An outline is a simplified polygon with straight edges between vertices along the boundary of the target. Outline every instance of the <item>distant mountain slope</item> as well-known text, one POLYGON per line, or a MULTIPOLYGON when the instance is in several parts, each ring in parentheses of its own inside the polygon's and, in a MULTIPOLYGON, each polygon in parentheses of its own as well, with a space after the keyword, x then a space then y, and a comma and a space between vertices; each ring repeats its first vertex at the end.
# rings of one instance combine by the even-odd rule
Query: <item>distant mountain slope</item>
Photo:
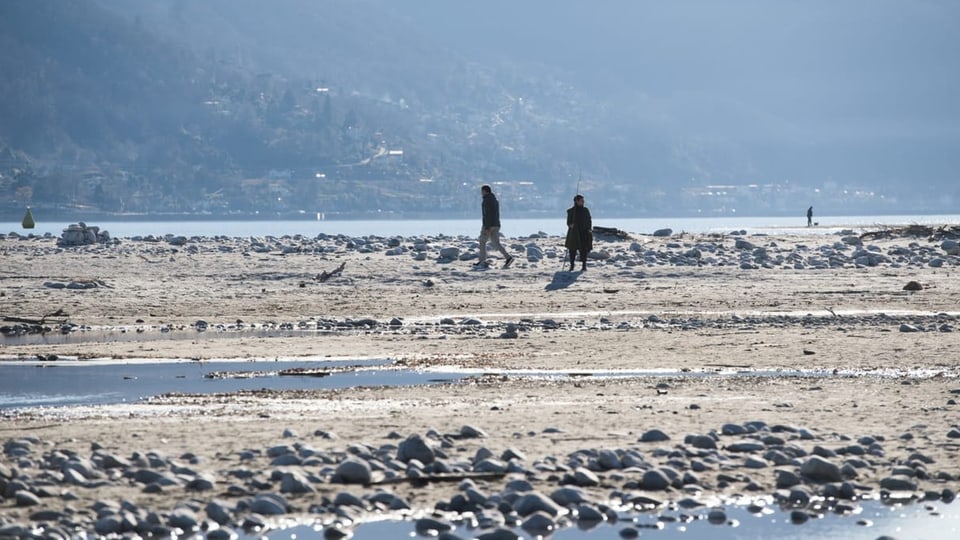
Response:
POLYGON ((157 3, 44 1, 2 4, 0 33, 5 49, 17 53, 3 56, 2 94, 0 144, 29 158, 30 173, 4 183, 11 192, 30 184, 32 202, 91 204, 106 210, 139 211, 162 210, 215 211, 292 210, 284 199, 313 210, 317 203, 344 209, 446 209, 453 212, 473 203, 473 198, 460 194, 462 183, 529 177, 549 180, 559 165, 541 150, 552 128, 563 122, 512 94, 488 70, 465 62, 440 48, 427 46, 374 10, 348 13, 341 8, 364 5, 356 2, 329 2, 337 7, 335 20, 325 19, 323 11, 299 12, 297 2, 270 4, 274 17, 262 16, 262 4, 249 2, 251 17, 244 17, 241 2, 157 3), (315 73, 297 73, 304 64, 316 65, 315 73), (387 180, 410 184, 383 189, 387 180), (403 159, 388 158, 397 150, 403 159))
POLYGON ((5 121, 0 124, 0 133, 8 143, 39 154, 49 154, 53 142, 69 155, 85 146, 108 144, 119 139, 143 142, 153 134, 176 130, 180 119, 196 115, 199 109, 198 92, 185 75, 195 67, 189 59, 107 12, 101 11, 87 2, 38 0, 33 2, 0 2, 0 41, 5 52, 0 57, 0 92, 3 96, 0 106, 5 121))

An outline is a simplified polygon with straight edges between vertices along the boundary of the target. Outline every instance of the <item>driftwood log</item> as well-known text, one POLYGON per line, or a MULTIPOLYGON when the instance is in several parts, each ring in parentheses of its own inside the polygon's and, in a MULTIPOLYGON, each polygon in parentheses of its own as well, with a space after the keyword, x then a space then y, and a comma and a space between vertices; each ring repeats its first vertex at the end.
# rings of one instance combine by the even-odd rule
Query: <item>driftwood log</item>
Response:
POLYGON ((341 274, 345 267, 345 262, 340 264, 340 266, 333 270, 329 272, 325 270, 320 274, 317 275, 316 279, 320 282, 324 282, 332 277, 341 275, 341 274))
POLYGON ((883 238, 904 237, 928 237, 932 240, 938 240, 946 238, 953 239, 960 238, 960 226, 942 226, 936 228, 929 226, 915 224, 906 227, 896 228, 891 227, 882 229, 877 231, 869 231, 860 235, 861 240, 875 240, 883 238))
POLYGON ((12 322, 28 324, 41 325, 47 324, 47 319, 54 317, 61 317, 63 318, 57 321, 61 323, 66 322, 68 316, 61 308, 54 312, 43 315, 40 319, 26 318, 11 316, 6 316, 2 319, 6 322, 12 322))
POLYGON ((467 472, 462 473, 446 473, 432 474, 415 477, 399 476, 371 482, 371 485, 384 485, 406 483, 413 483, 450 482, 457 482, 469 479, 498 479, 504 477, 508 473, 502 472, 477 472, 473 473, 467 472))
POLYGON ((611 227, 607 227, 595 226, 591 229, 595 236, 610 237, 614 237, 620 240, 625 240, 630 239, 629 235, 624 231, 611 227))

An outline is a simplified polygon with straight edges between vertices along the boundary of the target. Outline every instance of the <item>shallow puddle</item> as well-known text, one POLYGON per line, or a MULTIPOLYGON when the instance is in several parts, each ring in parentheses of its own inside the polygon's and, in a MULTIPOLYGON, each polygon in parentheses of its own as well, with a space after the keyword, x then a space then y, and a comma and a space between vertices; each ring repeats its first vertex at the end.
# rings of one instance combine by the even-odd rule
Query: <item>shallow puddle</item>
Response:
MULTIPOLYGON (((511 528, 522 539, 579 540, 622 540, 626 538, 647 538, 659 540, 766 540, 773 538, 780 540, 822 539, 875 540, 882 537, 931 540, 960 538, 960 506, 943 502, 887 505, 876 500, 860 503, 857 513, 844 515, 829 512, 801 523, 794 523, 788 510, 775 509, 752 513, 742 506, 729 506, 725 508, 727 520, 717 523, 707 520, 709 509, 680 512, 622 514, 618 521, 571 525, 548 532, 525 531, 520 527, 511 528)), ((437 536, 436 532, 418 532, 413 521, 385 520, 360 524, 352 529, 352 540, 378 540, 386 538, 428 538, 437 536)), ((301 524, 256 535, 240 535, 241 539, 268 538, 273 540, 323 537, 324 527, 320 525, 301 524)), ((460 526, 450 531, 463 538, 475 538, 492 530, 460 526)))
POLYGON ((149 363, 93 362, 72 361, 62 362, 0 362, 0 409, 47 406, 113 404, 135 402, 142 399, 167 393, 208 394, 264 389, 290 390, 334 389, 361 386, 399 386, 445 382, 463 376, 428 372, 390 369, 390 360, 370 360, 366 361, 228 361, 206 362, 188 361, 149 363))
POLYGON ((56 361, 0 361, 0 409, 76 405, 104 405, 136 402, 144 399, 169 393, 198 394, 228 393, 249 390, 317 390, 359 387, 398 386, 458 382, 469 377, 580 378, 601 379, 711 377, 801 377, 820 378, 873 376, 922 378, 934 376, 957 376, 940 370, 828 370, 717 368, 698 370, 589 370, 567 371, 438 368, 429 370, 399 368, 389 359, 361 360, 214 360, 207 361, 177 360, 143 360, 137 361, 60 359, 56 361))

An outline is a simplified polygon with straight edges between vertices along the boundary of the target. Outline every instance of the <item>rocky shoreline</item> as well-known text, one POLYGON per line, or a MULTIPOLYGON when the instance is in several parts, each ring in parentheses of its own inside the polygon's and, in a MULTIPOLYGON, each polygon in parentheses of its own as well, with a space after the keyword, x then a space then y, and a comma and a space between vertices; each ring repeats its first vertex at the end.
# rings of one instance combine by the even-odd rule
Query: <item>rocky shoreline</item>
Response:
POLYGON ((477 242, 464 237, 142 237, 78 246, 57 246, 55 238, 0 235, 3 322, 4 358, 54 366, 61 360, 191 359, 328 357, 393 359, 397 366, 427 370, 448 367, 488 370, 457 384, 291 391, 265 389, 219 395, 167 395, 125 405, 2 410, 0 473, 0 538, 71 538, 83 532, 110 537, 197 535, 218 539, 258 534, 292 517, 318 521, 326 538, 348 537, 365 520, 384 515, 403 516, 426 534, 453 539, 468 525, 478 538, 514 538, 599 523, 615 524, 624 539, 645 533, 626 517, 634 513, 696 512, 711 523, 730 524, 725 509, 745 502, 750 512, 779 507, 797 524, 830 513, 853 513, 868 500, 950 506, 960 485, 960 427, 954 418, 960 385, 952 352, 960 342, 956 328, 959 255, 945 236, 671 236, 599 239, 587 272, 562 271, 560 239, 544 235, 505 241, 518 258, 512 269, 473 269, 477 242), (591 377, 594 371, 629 373, 639 368, 670 371, 670 376, 591 377), (555 370, 557 377, 524 376, 522 370, 555 370), (742 373, 727 377, 723 365, 742 373))
MULTIPOLYGON (((722 426, 708 433, 690 434, 677 441, 661 429, 650 429, 628 448, 582 448, 568 454, 534 457, 512 448, 501 450, 483 445, 485 431, 467 424, 454 433, 386 434, 387 442, 378 446, 350 444, 335 450, 318 450, 310 442, 337 437, 319 429, 306 438, 287 428, 277 444, 220 457, 216 465, 195 454, 166 455, 160 451, 120 454, 96 443, 82 454, 57 449, 58 443, 35 437, 11 438, 4 443, 4 457, 13 464, 0 464, 0 489, 32 524, 0 524, 0 538, 71 538, 78 534, 173 537, 203 533, 207 539, 236 538, 239 530, 251 534, 271 529, 278 517, 297 513, 326 523, 325 538, 348 537, 350 529, 371 513, 412 513, 412 501, 381 488, 405 482, 428 490, 432 483, 455 482, 457 493, 434 504, 435 514, 414 518, 417 531, 447 532, 443 538, 461 538, 449 532, 468 514, 484 532, 478 538, 516 538, 515 527, 532 534, 546 534, 574 524, 590 527, 603 522, 615 523, 631 512, 665 510, 670 502, 688 510, 708 508, 710 523, 728 523, 723 501, 700 498, 705 492, 737 485, 755 513, 773 505, 789 511, 791 521, 799 524, 829 512, 853 514, 862 500, 952 503, 956 497, 956 471, 940 469, 935 460, 919 451, 904 460, 887 457, 887 441, 867 436, 855 440, 826 438, 805 428, 756 421, 722 426), (85 510, 71 507, 79 492, 113 485, 144 494, 174 494, 181 499, 170 511, 158 512, 132 501, 98 500, 85 510), (776 466, 774 487, 751 479, 753 471, 776 466), (879 490, 859 482, 863 471, 880 472, 879 490), (62 508, 44 508, 51 498, 64 503, 62 508)), ((628 524, 619 532, 625 539, 640 534, 628 524)), ((960 431, 953 430, 951 436, 960 440, 960 431)))

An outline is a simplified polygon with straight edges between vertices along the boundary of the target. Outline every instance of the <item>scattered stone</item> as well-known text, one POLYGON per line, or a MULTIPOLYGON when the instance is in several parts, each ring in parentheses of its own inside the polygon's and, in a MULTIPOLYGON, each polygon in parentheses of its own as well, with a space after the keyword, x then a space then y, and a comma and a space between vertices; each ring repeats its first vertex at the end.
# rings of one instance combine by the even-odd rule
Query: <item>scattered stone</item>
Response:
POLYGON ((715 438, 705 435, 689 435, 685 438, 684 442, 696 448, 702 449, 713 450, 717 449, 717 444, 715 438))
POLYGON ((640 484, 641 489, 652 491, 660 491, 668 489, 672 484, 670 478, 661 470, 648 470, 643 475, 640 484))
POLYGON ((433 463, 436 458, 435 452, 419 434, 414 434, 399 444, 397 455, 397 459, 404 462, 408 462, 412 460, 416 460, 424 464, 428 464, 433 463))
POLYGON ((336 483, 368 485, 372 480, 372 470, 370 466, 366 461, 356 458, 351 457, 346 459, 338 465, 334 474, 331 480, 336 483))
POLYGON ((14 492, 14 498, 17 506, 23 507, 30 506, 37 506, 41 504, 40 498, 34 493, 24 490, 14 492))
POLYGON ((640 438, 640 442, 661 442, 666 441, 671 439, 667 434, 662 431, 658 429, 652 429, 645 432, 640 438))
POLYGON ((893 475, 881 479, 880 484, 881 489, 884 489, 892 491, 916 491, 918 487, 915 481, 909 477, 904 475, 893 475))
POLYGON ((708 514, 707 518, 709 523, 714 524, 723 524, 727 522, 727 515, 723 509, 712 509, 708 514))
POLYGON ((459 437, 467 439, 482 438, 487 438, 486 432, 479 428, 469 425, 465 425, 460 428, 459 437))
POLYGON ((439 254, 439 259, 449 261, 458 260, 461 255, 461 250, 456 247, 448 247, 440 249, 439 254))
POLYGON ((513 509, 521 516, 525 517, 537 512, 543 512, 550 516, 557 516, 566 512, 549 498, 539 493, 534 492, 520 496, 513 504, 513 509))
POLYGON ((807 459, 801 467, 800 472, 803 476, 818 482, 836 482, 843 480, 839 467, 835 464, 817 455, 814 455, 807 459))

